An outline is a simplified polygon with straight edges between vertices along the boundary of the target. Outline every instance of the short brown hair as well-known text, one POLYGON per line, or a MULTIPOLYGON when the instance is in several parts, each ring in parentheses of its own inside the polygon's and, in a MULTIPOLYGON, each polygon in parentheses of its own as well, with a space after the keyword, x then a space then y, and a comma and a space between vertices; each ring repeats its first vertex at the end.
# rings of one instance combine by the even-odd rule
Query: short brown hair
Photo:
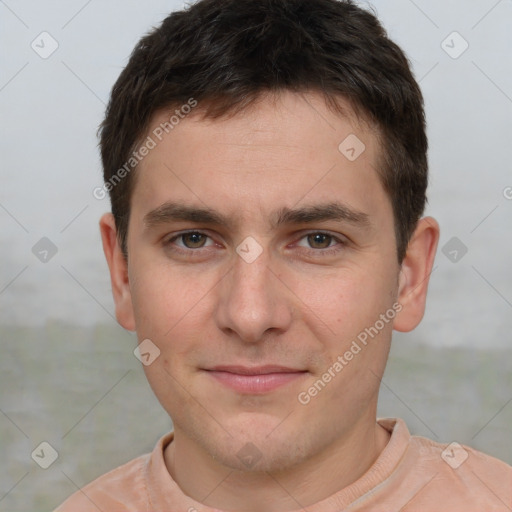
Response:
MULTIPOLYGON (((130 60, 113 87, 105 118, 100 127, 100 143, 105 183, 111 182, 145 135, 152 117, 159 110, 185 104, 192 98, 200 103, 203 116, 213 118, 243 110, 265 92, 321 92, 329 106, 336 108, 339 97, 349 100, 357 114, 378 127, 383 153, 377 171, 393 207, 398 262, 402 261, 410 238, 425 207, 428 176, 427 143, 422 95, 401 49, 391 41, 375 16, 347 0, 200 0, 185 10, 170 14, 160 26, 141 39, 131 54, 130 60)), ((135 174, 125 173, 126 177, 108 188, 121 246, 127 258, 126 242, 135 174)))

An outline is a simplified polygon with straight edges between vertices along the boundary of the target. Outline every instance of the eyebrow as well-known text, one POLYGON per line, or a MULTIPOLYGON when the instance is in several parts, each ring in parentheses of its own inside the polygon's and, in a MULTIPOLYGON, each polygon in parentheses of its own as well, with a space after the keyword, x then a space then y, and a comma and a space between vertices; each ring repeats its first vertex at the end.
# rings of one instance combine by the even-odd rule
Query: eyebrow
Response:
POLYGON ((144 216, 143 221, 146 228, 149 229, 175 221, 187 221, 197 223, 215 225, 229 225, 230 223, 227 218, 211 209, 204 207, 196 207, 190 206, 180 203, 170 202, 166 202, 148 213, 144 216))
POLYGON ((282 208, 276 213, 274 222, 272 223, 274 227, 287 224, 293 224, 310 223, 326 221, 341 221, 367 228, 371 226, 369 216, 365 213, 354 209, 346 205, 336 202, 324 204, 307 206, 296 209, 282 208))
MULTIPOLYGON (((271 218, 271 226, 275 228, 283 225, 298 224, 309 224, 317 222, 332 221, 345 222, 363 228, 368 228, 372 226, 369 216, 365 213, 338 202, 325 203, 327 204, 308 205, 298 208, 292 208, 284 207, 274 212, 271 218)), ((198 207, 169 201, 150 211, 144 216, 143 221, 146 229, 149 230, 164 224, 179 221, 186 221, 195 223, 222 226, 233 228, 235 223, 233 219, 207 207, 198 207)))

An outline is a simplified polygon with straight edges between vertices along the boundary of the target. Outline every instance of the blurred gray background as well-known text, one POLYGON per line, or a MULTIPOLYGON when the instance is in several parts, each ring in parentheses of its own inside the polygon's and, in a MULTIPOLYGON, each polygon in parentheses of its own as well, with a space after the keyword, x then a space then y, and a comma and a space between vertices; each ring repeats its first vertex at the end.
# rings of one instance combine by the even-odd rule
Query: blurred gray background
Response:
MULTIPOLYGON (((72 492, 102 473, 148 450, 172 425, 149 389, 138 360, 132 355, 137 339, 116 324, 109 279, 97 228, 100 215, 109 209, 108 199, 96 200, 91 191, 102 183, 96 135, 111 88, 138 39, 184 2, 156 0, 71 0, 65 1, 0 0, 0 118, 3 125, 0 140, 0 457, 0 511, 50 511, 72 492), (59 457, 45 470, 35 462, 43 441, 49 443, 59 457)), ((381 394, 379 415, 404 418, 412 432, 445 443, 457 440, 512 463, 512 377, 511 373, 512 293, 512 153, 512 0, 374 0, 372 4, 390 35, 406 51, 424 93, 429 127, 431 179, 428 213, 439 220, 442 232, 426 315, 420 327, 407 335, 396 335, 381 394)), ((47 463, 50 449, 43 444, 47 463)))

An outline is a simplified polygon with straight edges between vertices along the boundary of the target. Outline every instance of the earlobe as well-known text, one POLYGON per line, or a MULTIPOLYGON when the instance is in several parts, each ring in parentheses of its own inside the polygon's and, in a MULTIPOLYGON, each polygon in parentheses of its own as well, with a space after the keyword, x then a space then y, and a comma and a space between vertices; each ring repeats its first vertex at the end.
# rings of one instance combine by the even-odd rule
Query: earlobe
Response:
POLYGON ((115 305, 117 320, 121 326, 128 330, 135 331, 135 324, 128 271, 127 262, 123 254, 118 240, 115 219, 111 213, 106 213, 101 218, 99 223, 104 253, 109 267, 113 297, 115 305))
POLYGON ((399 276, 398 301, 401 305, 402 309, 396 318, 393 327, 397 331, 407 332, 413 330, 420 322, 424 315, 428 285, 438 244, 440 231, 437 221, 431 217, 426 217, 419 220, 408 246, 406 254, 402 263, 399 276))

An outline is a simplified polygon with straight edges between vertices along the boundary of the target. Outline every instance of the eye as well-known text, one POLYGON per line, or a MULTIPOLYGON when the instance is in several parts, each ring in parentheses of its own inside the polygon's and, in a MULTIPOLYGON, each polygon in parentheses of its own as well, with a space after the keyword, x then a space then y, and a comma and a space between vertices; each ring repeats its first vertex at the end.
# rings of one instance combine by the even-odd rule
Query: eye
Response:
POLYGON ((301 238, 297 245, 300 247, 305 247, 309 249, 328 249, 337 245, 344 245, 344 241, 328 233, 318 232, 313 233, 309 233, 301 238))
POLYGON ((213 242, 210 237, 203 233, 196 231, 187 232, 176 235, 166 241, 164 245, 175 245, 179 248, 184 249, 202 249, 200 248, 211 246, 213 242), (210 238, 211 243, 207 245, 207 242, 210 238))
POLYGON ((331 243, 334 239, 334 237, 326 233, 313 233, 307 235, 304 237, 307 241, 310 247, 318 249, 324 249, 329 247, 331 243))

